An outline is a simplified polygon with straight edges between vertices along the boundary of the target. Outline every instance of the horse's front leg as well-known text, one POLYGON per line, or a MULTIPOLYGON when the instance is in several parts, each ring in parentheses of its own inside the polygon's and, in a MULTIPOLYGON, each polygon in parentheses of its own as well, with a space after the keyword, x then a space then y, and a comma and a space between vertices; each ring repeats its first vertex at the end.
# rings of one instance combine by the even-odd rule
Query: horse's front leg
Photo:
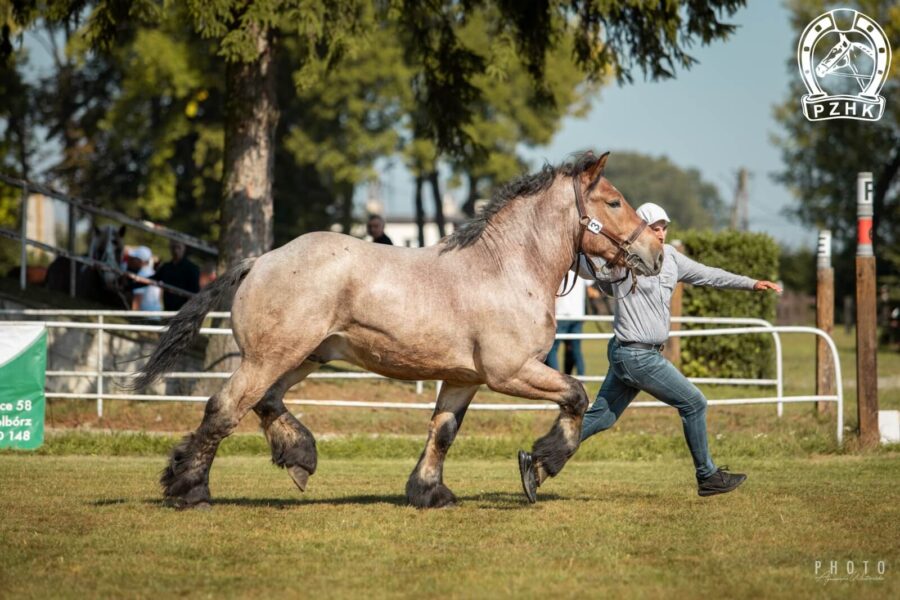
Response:
POLYGON ((513 377, 500 381, 488 381, 489 388, 498 392, 531 399, 544 399, 556 402, 560 407, 560 413, 549 432, 534 442, 531 454, 520 450, 519 461, 524 490, 530 502, 536 502, 536 488, 548 478, 556 475, 579 447, 582 421, 589 402, 584 386, 576 379, 552 369, 536 359, 529 359, 513 377))
POLYGON ((475 385, 460 386, 445 382, 438 397, 430 425, 428 437, 422 454, 407 483, 406 492, 409 504, 418 508, 437 508, 455 505, 456 497, 444 484, 442 479, 444 459, 460 427, 467 408, 479 386, 475 385))

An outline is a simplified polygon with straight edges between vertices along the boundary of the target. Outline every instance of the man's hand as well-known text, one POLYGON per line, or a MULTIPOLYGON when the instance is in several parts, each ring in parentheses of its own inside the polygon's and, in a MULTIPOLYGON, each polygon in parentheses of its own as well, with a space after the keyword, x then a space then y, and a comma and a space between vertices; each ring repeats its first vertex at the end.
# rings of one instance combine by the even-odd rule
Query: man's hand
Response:
POLYGON ((753 288, 755 291, 772 290, 776 291, 778 293, 782 293, 782 288, 775 283, 765 280, 760 280, 755 283, 753 288))

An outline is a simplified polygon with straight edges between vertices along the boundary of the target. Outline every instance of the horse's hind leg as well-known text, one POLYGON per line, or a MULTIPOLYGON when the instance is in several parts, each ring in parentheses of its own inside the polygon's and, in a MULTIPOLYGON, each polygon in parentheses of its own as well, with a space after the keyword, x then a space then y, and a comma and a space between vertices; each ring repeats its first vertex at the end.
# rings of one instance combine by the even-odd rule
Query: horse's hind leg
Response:
POLYGON ((309 476, 315 472, 317 464, 317 456, 315 440, 311 432, 287 410, 283 402, 283 398, 286 391, 320 367, 321 363, 306 360, 300 367, 284 376, 268 390, 262 400, 253 409, 260 418, 262 428, 271 450, 273 464, 286 469, 294 482, 301 491, 305 491, 309 476))
POLYGON ((453 505, 457 501, 454 495, 443 483, 442 476, 445 457, 460 427, 467 408, 478 389, 477 385, 462 386, 444 383, 440 392, 432 418, 425 447, 422 454, 407 483, 406 492, 408 503, 418 508, 437 508, 453 505))
POLYGON ((535 489, 549 477, 556 476, 579 447, 583 416, 589 402, 587 394, 583 386, 577 379, 561 373, 532 358, 523 367, 512 379, 498 382, 489 382, 490 388, 495 391, 525 398, 551 400, 559 404, 560 412, 550 431, 535 442, 531 454, 520 453, 520 468, 529 501, 535 502, 535 489))
POLYGON ((166 499, 177 508, 188 508, 210 504, 209 481, 209 471, 221 440, 229 435, 254 404, 258 402, 265 392, 280 376, 270 368, 245 359, 219 392, 208 400, 202 422, 195 432, 187 436, 173 449, 168 466, 162 473, 160 480, 166 499))

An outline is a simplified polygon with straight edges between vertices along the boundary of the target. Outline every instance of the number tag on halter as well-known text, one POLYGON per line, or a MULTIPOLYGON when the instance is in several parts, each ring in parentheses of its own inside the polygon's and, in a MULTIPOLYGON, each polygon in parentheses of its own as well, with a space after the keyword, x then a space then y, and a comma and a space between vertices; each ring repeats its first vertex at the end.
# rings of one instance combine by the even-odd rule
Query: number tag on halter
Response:
POLYGON ((599 234, 603 226, 602 223, 592 218, 587 225, 588 230, 595 234, 599 234))

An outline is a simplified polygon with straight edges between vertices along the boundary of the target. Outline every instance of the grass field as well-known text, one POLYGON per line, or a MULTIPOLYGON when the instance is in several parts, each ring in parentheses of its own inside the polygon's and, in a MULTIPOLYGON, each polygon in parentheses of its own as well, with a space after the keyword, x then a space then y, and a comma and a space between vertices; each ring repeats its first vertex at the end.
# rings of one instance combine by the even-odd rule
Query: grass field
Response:
POLYGON ((155 483, 160 457, 30 456, 0 454, 2 563, 0 587, 7 598, 82 597, 407 597, 610 597, 897 598, 900 592, 898 543, 900 461, 895 454, 742 460, 751 477, 736 493, 707 499, 697 498, 682 460, 575 462, 542 490, 538 505, 525 505, 513 460, 458 459, 448 462, 446 478, 463 502, 457 509, 420 511, 403 506, 402 486, 415 459, 334 459, 323 461, 307 495, 299 496, 285 474, 258 457, 220 457, 211 481, 218 502, 210 512, 178 512, 162 507, 155 483), (816 560, 827 566, 832 559, 840 565, 839 577, 846 577, 847 560, 856 568, 855 579, 829 582, 816 577, 816 560), (884 561, 884 574, 876 573, 878 561, 884 561), (860 575, 868 560, 868 579, 860 575))
MULTIPOLYGON (((176 512, 163 506, 155 480, 179 434, 197 427, 203 406, 154 402, 106 402, 104 419, 97 419, 92 402, 51 402, 46 417, 53 428, 44 447, 32 454, 0 452, 0 545, 0 597, 168 597, 172 596, 401 597, 694 597, 710 595, 743 598, 849 597, 900 598, 900 446, 859 451, 852 432, 856 422, 853 337, 839 330, 836 336, 844 368, 846 444, 835 444, 834 417, 814 415, 810 405, 788 405, 779 420, 773 406, 711 407, 709 414, 710 446, 715 460, 749 474, 749 481, 732 495, 698 498, 678 416, 672 409, 633 409, 611 430, 586 442, 560 476, 540 489, 538 505, 525 504, 513 455, 548 428, 556 413, 470 413, 446 463, 445 480, 461 499, 459 508, 420 512, 404 506, 403 487, 424 443, 428 411, 295 407, 319 439, 320 463, 307 494, 299 495, 285 473, 269 465, 267 449, 253 415, 223 445, 210 477, 215 506, 211 512, 176 512), (830 561, 838 561, 837 580, 826 581, 830 561), (98 433, 127 429, 138 433, 98 433)), ((291 391, 292 396, 418 402, 432 399, 433 389, 419 397, 409 383, 309 381, 291 391)), ((814 343, 811 336, 785 335, 785 393, 813 393, 814 343)), ((900 354, 879 353, 880 408, 900 408, 900 354)), ((772 389, 705 386, 709 398, 772 394, 772 389)), ((605 372, 604 343, 585 344, 590 373, 605 372)), ((476 402, 510 401, 494 393, 481 392, 476 402)))

